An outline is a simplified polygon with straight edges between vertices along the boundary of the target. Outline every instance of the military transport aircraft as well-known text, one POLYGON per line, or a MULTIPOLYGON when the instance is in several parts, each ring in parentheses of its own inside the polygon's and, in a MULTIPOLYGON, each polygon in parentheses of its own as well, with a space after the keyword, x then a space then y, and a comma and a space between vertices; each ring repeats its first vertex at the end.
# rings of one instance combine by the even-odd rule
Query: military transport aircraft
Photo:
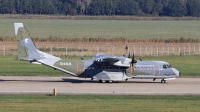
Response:
POLYGON ((24 26, 23 23, 14 23, 15 32, 18 50, 18 59, 21 60, 29 61, 34 64, 42 64, 53 68, 72 75, 78 77, 95 79, 99 81, 100 82, 109 82, 126 80, 126 82, 129 78, 152 79, 155 81, 155 79, 161 79, 161 83, 165 83, 168 80, 174 79, 179 76, 179 71, 171 66, 169 63, 162 61, 138 61, 134 60, 134 55, 130 59, 130 54, 125 56, 112 56, 105 54, 101 53, 97 53, 95 57, 93 59, 87 60, 65 60, 60 58, 43 52, 37 49, 30 36, 28 32, 24 26))

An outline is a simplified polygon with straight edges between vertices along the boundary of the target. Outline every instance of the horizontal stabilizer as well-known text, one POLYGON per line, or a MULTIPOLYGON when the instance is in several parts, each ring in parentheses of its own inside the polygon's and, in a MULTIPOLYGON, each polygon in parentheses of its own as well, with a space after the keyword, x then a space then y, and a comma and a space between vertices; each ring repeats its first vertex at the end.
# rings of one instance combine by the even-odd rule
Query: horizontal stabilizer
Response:
POLYGON ((30 62, 33 64, 37 64, 41 65, 41 63, 37 62, 30 62))

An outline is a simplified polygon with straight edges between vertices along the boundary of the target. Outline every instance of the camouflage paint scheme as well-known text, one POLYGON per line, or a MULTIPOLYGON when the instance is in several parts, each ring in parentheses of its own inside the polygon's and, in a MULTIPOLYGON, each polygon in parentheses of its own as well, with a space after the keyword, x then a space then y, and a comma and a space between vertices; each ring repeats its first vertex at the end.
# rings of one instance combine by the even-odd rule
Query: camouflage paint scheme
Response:
POLYGON ((64 60, 49 54, 43 52, 38 50, 32 40, 28 32, 25 28, 23 24, 24 23, 14 23, 15 30, 15 34, 17 39, 18 55, 18 59, 20 60, 24 60, 29 61, 36 64, 42 64, 67 73, 77 77, 90 78, 99 80, 100 82, 109 81, 117 81, 126 80, 129 78, 143 78, 158 79, 162 79, 161 82, 165 82, 166 80, 175 78, 175 77, 179 76, 179 71, 172 67, 169 63, 162 61, 136 61, 133 59, 128 58, 127 53, 126 56, 111 56, 106 54, 100 53, 96 54, 96 55, 93 59, 87 60, 64 60))

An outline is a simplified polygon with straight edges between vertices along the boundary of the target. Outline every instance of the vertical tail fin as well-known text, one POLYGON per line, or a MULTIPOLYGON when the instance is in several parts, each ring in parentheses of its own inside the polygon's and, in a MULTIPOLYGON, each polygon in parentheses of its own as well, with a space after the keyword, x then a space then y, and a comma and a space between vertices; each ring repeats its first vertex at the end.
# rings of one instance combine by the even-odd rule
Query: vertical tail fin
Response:
POLYGON ((38 50, 32 40, 28 32, 24 26, 23 23, 14 23, 15 33, 17 43, 18 53, 18 59, 22 60, 26 60, 29 61, 41 59, 48 58, 58 58, 54 56, 53 56, 38 50))
POLYGON ((18 58, 24 60, 33 60, 38 58, 39 54, 36 47, 27 31, 24 26, 23 23, 14 23, 15 30, 15 34, 17 43, 18 51, 18 58))

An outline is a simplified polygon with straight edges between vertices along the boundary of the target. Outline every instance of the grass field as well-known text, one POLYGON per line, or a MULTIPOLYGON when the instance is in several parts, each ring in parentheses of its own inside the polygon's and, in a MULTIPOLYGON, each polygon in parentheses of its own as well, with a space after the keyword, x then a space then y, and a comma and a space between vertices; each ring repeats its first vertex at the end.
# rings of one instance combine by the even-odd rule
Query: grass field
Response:
MULTIPOLYGON (((0 75, 3 76, 71 76, 69 75, 59 71, 57 71, 49 67, 43 66, 45 65, 40 65, 30 64, 30 63, 26 61, 23 61, 13 60, 17 57, 15 56, 0 56, 0 64, 1 62, 0 69, 0 75)), ((180 71, 182 77, 200 77, 200 68, 199 70, 200 62, 200 56, 198 55, 194 56, 161 56, 143 57, 143 60, 160 60, 165 61, 169 63, 174 67, 180 71)), ((76 56, 78 57, 62 57, 60 58, 67 59, 73 59, 80 60, 80 57, 76 56)), ((84 57, 84 59, 88 59, 93 57, 84 57)), ((137 58, 136 58, 137 60, 139 59, 137 58)))
POLYGON ((199 99, 200 101, 200 96, 182 95, 184 96, 165 96, 161 95, 157 96, 149 96, 127 95, 73 95, 59 96, 53 97, 55 96, 39 95, 0 95, 0 111, 3 112, 24 112, 22 111, 31 112, 47 112, 45 111, 52 112, 106 112, 129 112, 133 111, 136 112, 140 111, 157 112, 198 112, 200 111, 200 106, 199 99))
POLYGON ((95 37, 93 38, 101 37, 110 38, 117 37, 140 38, 178 38, 182 37, 187 38, 199 38, 200 36, 200 28, 199 21, 137 21, 131 20, 133 21, 127 20, 72 20, 50 19, 18 19, 4 18, 0 18, 0 27, 1 25, 0 33, 0 37, 14 37, 14 31, 13 24, 16 22, 23 22, 28 30, 32 37, 38 37, 42 38, 49 37, 68 37, 72 38, 79 37, 95 37))
POLYGON ((65 73, 58 71, 55 70, 49 67, 48 67, 41 65, 30 64, 30 63, 26 61, 23 61, 13 60, 17 57, 11 56, 7 56, 5 57, 1 56, 0 58, 1 62, 0 69, 0 75, 11 76, 69 76, 71 75, 66 75, 65 73))

